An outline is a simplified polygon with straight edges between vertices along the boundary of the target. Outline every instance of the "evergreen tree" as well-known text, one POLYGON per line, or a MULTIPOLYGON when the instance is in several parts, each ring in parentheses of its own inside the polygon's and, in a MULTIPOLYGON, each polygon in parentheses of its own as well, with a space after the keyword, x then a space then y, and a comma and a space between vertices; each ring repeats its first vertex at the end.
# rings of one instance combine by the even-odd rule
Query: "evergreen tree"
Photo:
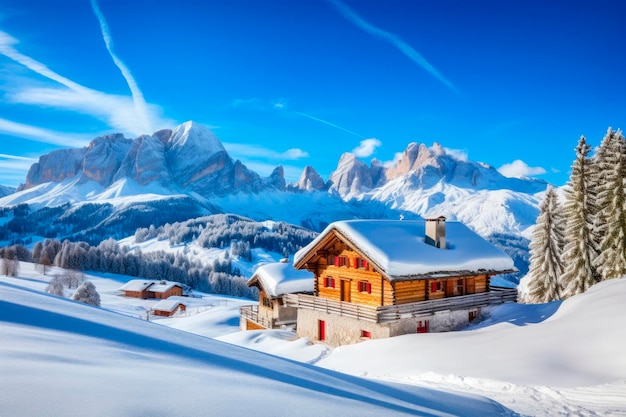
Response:
POLYGON ((601 167, 599 171, 602 182, 599 188, 597 197, 598 213, 597 218, 599 223, 596 227, 596 232, 599 237, 599 252, 594 264, 598 271, 601 279, 608 279, 623 276, 626 272, 626 198, 624 189, 626 176, 626 142, 620 131, 614 132, 610 129, 603 141, 606 151, 602 158, 598 163, 601 167))
POLYGON ((564 206, 565 228, 565 246, 562 259, 565 266, 563 277, 563 299, 584 292, 597 281, 598 274, 592 263, 597 254, 593 238, 593 214, 595 210, 593 199, 588 193, 591 171, 589 154, 590 148, 583 135, 576 146, 576 158, 572 166, 572 171, 566 192, 566 200, 564 206))
POLYGON ((563 270, 561 258, 564 245, 564 234, 563 219, 555 190, 550 186, 547 190, 545 198, 540 207, 540 213, 537 219, 530 246, 530 268, 528 272, 530 301, 540 303, 548 302, 561 299, 562 290, 560 281, 563 270))

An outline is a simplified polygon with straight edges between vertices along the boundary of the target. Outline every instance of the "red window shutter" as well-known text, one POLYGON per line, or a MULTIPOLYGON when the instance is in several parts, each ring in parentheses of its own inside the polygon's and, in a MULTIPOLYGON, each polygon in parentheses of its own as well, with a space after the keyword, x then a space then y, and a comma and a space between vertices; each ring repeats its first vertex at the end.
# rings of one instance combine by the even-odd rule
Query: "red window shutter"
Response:
POLYGON ((437 290, 437 283, 435 282, 431 282, 431 292, 436 292, 437 290))
POLYGON ((326 340, 325 323, 326 322, 322 320, 318 320, 318 338, 321 342, 322 341, 326 340))
POLYGON ((334 262, 335 266, 337 266, 338 268, 339 264, 339 257, 337 256, 334 257, 334 262))
POLYGON ((364 269, 368 269, 368 264, 366 260, 364 258, 363 263, 363 267, 364 269))
POLYGON ((330 280, 331 285, 329 285, 333 288, 335 288, 335 280, 336 279, 332 278, 330 280))
POLYGON ((353 264, 355 269, 358 268, 358 264, 359 258, 354 258, 354 260, 353 264))
POLYGON ((368 294, 371 294, 371 283, 367 282, 369 283, 366 283, 366 290, 368 294))

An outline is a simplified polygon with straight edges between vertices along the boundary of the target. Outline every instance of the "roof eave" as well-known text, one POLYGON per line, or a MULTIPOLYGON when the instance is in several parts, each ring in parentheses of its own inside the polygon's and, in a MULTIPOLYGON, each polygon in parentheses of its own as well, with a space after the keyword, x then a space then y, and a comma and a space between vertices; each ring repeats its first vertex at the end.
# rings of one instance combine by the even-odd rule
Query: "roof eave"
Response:
POLYGON ((514 267, 513 269, 501 270, 479 270, 471 271, 467 270, 463 271, 435 271, 422 274, 400 275, 390 276, 390 281, 406 281, 415 280, 436 279, 451 278, 464 276, 481 275, 495 275, 519 272, 514 267))

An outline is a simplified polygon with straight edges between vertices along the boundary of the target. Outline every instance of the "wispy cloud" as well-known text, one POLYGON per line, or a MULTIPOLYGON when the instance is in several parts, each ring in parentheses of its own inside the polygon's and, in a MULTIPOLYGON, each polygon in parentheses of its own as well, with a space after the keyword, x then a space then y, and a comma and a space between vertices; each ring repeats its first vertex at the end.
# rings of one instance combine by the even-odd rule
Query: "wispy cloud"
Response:
POLYGON ((468 160, 468 154, 467 150, 456 149, 450 148, 446 148, 444 147, 446 154, 459 161, 467 162, 468 160))
POLYGON ((545 174, 546 170, 542 167, 531 167, 527 165, 524 161, 518 159, 510 163, 502 165, 498 170, 504 176, 513 178, 522 177, 545 174))
POLYGON ((35 158, 28 157, 15 155, 3 154, 0 153, 0 159, 4 159, 22 161, 27 161, 31 163, 37 161, 37 159, 35 158))
POLYGON ((227 143, 222 143, 228 152, 233 158, 241 160, 248 168, 257 172, 261 175, 268 176, 279 163, 283 167, 285 178, 288 183, 298 181, 302 171, 302 167, 295 166, 285 162, 294 161, 310 157, 308 153, 302 149, 296 148, 289 149, 283 152, 278 152, 274 150, 254 145, 249 145, 238 143, 227 143))
MULTIPOLYGON (((0 53, 36 73, 63 86, 64 87, 46 88, 29 86, 27 82, 22 81, 15 84, 7 83, 5 88, 9 89, 6 99, 16 103, 43 106, 75 111, 92 116, 104 121, 112 128, 125 133, 136 135, 153 132, 141 120, 145 115, 149 120, 149 125, 159 128, 174 126, 175 122, 161 116, 161 110, 158 106, 145 104, 143 108, 144 116, 140 115, 133 100, 127 96, 113 95, 102 92, 86 87, 55 72, 42 63, 18 51, 15 46, 19 44, 18 40, 5 32, 0 31, 0 53)), ((56 144, 64 146, 74 146, 70 144, 61 142, 56 144)), ((45 137, 54 137, 54 133, 45 137)), ((46 139, 41 141, 53 143, 46 139)))
POLYGON ((25 139, 42 143, 54 144, 54 145, 74 147, 81 147, 86 145, 89 141, 82 135, 63 133, 41 128, 35 126, 18 123, 6 119, 0 118, 0 132, 25 139))
POLYGON ((152 131, 151 125, 149 120, 147 106, 143 94, 138 85, 131 72, 121 59, 113 52, 113 43, 109 28, 104 16, 100 10, 96 1, 97 0, 91 0, 91 6, 100 24, 101 30, 106 47, 111 57, 123 76, 127 83, 131 92, 135 109, 144 132, 151 133, 152 131))
POLYGON ((262 158, 276 161, 293 160, 308 158, 309 154, 301 149, 297 148, 293 148, 283 152, 279 152, 259 146, 236 143, 224 143, 224 146, 229 153, 236 158, 242 159, 253 158, 262 158))
POLYGON ((14 45, 18 45, 19 41, 7 33, 0 30, 0 54, 1 54, 26 67, 32 71, 49 79, 57 82, 77 92, 87 92, 89 89, 67 78, 62 76, 51 70, 45 65, 21 53, 15 49, 14 45))
POLYGON ((368 138, 370 139, 365 139, 360 142, 359 146, 353 149, 352 152, 358 157, 365 158, 370 156, 377 150, 375 149, 382 145, 381 141, 375 138, 368 138))
POLYGON ((2 173, 2 180, 8 185, 13 185, 18 184, 23 181, 28 171, 33 163, 37 162, 37 159, 22 156, 5 154, 0 154, 0 170, 2 173))
POLYGON ((431 64, 417 51, 397 35, 379 28, 366 21, 358 15, 351 9, 339 0, 328 0, 339 12, 342 16, 361 29, 370 34, 376 37, 387 41, 399 50, 410 59, 421 67, 449 88, 456 93, 461 93, 448 79, 431 64))

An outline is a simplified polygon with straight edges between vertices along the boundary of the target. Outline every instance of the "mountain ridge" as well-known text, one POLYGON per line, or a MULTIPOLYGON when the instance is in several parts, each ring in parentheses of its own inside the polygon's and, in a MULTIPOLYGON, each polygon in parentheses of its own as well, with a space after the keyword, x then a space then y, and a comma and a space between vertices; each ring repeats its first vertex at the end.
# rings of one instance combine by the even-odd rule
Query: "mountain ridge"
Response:
POLYGON ((86 202, 105 202, 117 205, 124 201, 157 199, 187 196, 212 212, 231 212, 245 215, 258 220, 282 220, 318 229, 335 220, 362 217, 387 218, 407 215, 420 216, 442 215, 462 221, 483 236, 501 233, 528 237, 547 183, 543 180, 506 178, 490 165, 457 157, 435 142, 431 147, 412 141, 393 164, 383 165, 374 158, 369 166, 350 152, 344 153, 326 183, 312 166, 305 167, 299 182, 286 184, 283 168, 279 166, 267 177, 262 177, 239 161, 233 160, 215 134, 208 128, 191 120, 176 127, 129 139, 120 134, 98 136, 85 148, 57 150, 41 156, 28 172, 25 183, 15 193, 0 199, 0 208, 22 203, 44 206, 86 202))

